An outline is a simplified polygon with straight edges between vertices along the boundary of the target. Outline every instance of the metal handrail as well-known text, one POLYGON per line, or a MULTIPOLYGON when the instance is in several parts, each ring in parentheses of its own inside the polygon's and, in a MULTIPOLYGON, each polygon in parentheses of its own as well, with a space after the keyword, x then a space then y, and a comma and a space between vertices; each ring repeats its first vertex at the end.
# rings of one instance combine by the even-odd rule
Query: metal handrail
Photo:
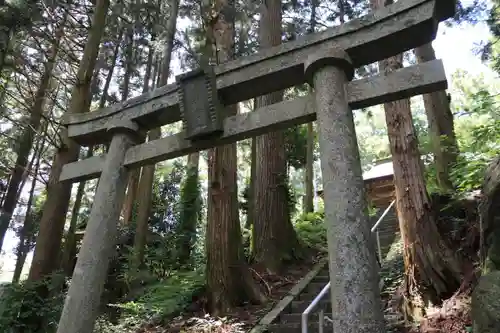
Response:
POLYGON ((391 209, 394 204, 396 200, 393 200, 389 206, 388 206, 380 217, 371 229, 371 232, 373 232, 377 229, 381 222, 388 213, 390 209, 391 209))
MULTIPOLYGON (((320 301, 328 294, 330 290, 331 282, 328 282, 310 304, 304 311, 301 316, 301 333, 308 333, 308 316, 317 306, 320 301)), ((394 204, 395 204, 395 200, 393 200, 380 217, 371 229, 371 232, 377 231, 377 244, 380 263, 382 262, 382 256, 380 242, 379 233, 377 229, 380 224, 394 204)), ((319 326, 318 331, 320 333, 324 333, 324 323, 325 317, 324 310, 325 309, 321 308, 318 314, 319 318, 318 321, 319 326)))
POLYGON ((376 232, 376 238, 378 255, 380 264, 381 264, 383 260, 381 247, 380 236, 378 229, 379 226, 392 207, 395 203, 396 200, 393 200, 389 206, 388 206, 380 217, 371 229, 372 234, 375 230, 376 232))
MULTIPOLYGON (((302 333, 307 333, 308 316, 310 312, 314 310, 318 304, 323 298, 330 290, 331 283, 328 282, 307 308, 303 311, 301 318, 301 329, 302 333)), ((324 323, 324 309, 321 309, 319 313, 319 333, 323 333, 324 323)))

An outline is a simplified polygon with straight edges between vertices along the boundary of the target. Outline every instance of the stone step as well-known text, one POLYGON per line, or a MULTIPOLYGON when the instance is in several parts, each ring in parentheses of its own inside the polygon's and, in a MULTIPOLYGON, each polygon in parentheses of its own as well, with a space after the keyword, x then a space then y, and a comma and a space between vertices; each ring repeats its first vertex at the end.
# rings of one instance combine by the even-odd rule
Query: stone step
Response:
POLYGON ((325 286, 328 282, 317 282, 313 280, 313 282, 309 283, 303 292, 304 293, 310 293, 319 294, 319 293, 325 286))
MULTIPOLYGON (((310 292, 304 291, 303 293, 299 294, 296 298, 296 300, 304 301, 308 301, 310 302, 314 300, 317 296, 319 293, 319 291, 314 292, 310 292)), ((325 294, 324 298, 328 298, 330 296, 326 296, 325 294)))
MULTIPOLYGON (((289 314, 281 314, 279 317, 280 323, 301 323, 302 313, 293 313, 289 314)), ((308 322, 311 323, 318 323, 319 317, 317 310, 315 310, 315 312, 309 314, 308 317, 308 322)), ((331 313, 326 313, 325 315, 331 318, 331 313)))
POLYGON ((318 274, 316 277, 315 276, 311 282, 320 283, 328 283, 330 280, 330 278, 328 274, 318 274))
MULTIPOLYGON (((301 313, 310 305, 312 300, 293 300, 288 308, 288 313, 301 313)), ((327 296, 326 298, 319 302, 318 306, 322 306, 331 310, 331 302, 330 300, 327 296)))
MULTIPOLYGON (((267 331, 271 333, 300 333, 301 331, 301 326, 300 322, 298 323, 277 324, 273 324, 269 326, 268 325, 267 331)), ((318 333, 319 331, 319 326, 317 322, 313 322, 308 325, 308 333, 318 333)), ((330 331, 331 333, 331 324, 327 323, 325 323, 325 330, 323 331, 327 332, 330 331), (330 328, 328 331, 329 326, 330 328)))

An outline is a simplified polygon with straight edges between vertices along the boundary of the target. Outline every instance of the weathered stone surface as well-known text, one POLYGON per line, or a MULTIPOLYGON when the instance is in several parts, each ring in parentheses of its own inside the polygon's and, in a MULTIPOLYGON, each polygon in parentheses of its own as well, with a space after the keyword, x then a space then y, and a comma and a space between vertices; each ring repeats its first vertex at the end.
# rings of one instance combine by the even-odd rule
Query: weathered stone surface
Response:
MULTIPOLYGON (((373 12, 361 18, 316 34, 308 35, 291 42, 267 49, 253 55, 221 65, 216 68, 218 93, 227 105, 300 84, 305 82, 303 67, 308 55, 322 49, 337 47, 346 50, 355 67, 371 63, 419 46, 434 39, 437 28, 436 22, 443 20, 451 15, 449 8, 453 8, 454 0, 403 0, 373 12)), ((64 122, 70 125, 68 131, 70 137, 82 144, 95 144, 110 140, 106 133, 107 117, 135 120, 146 128, 150 129, 180 120, 180 115, 176 85, 169 85, 115 106, 83 115, 68 114, 64 122)))
POLYGON ((176 80, 179 86, 178 92, 179 94, 179 104, 183 127, 187 139, 193 140, 198 139, 211 139, 207 136, 216 136, 222 134, 223 128, 223 115, 218 96, 215 78, 215 74, 212 67, 192 71, 178 76, 177 75, 176 80))
POLYGON ((482 189, 482 193, 483 197, 479 206, 484 236, 485 257, 485 262, 481 276, 478 284, 474 290, 472 300, 472 316, 474 329, 474 333, 487 333, 500 332, 500 157, 497 157, 489 166, 486 171, 482 189))
POLYGON ((317 70, 314 74, 315 100, 319 138, 326 224, 327 230, 332 307, 332 324, 334 332, 353 333, 376 333, 385 331, 385 325, 379 287, 378 266, 373 242, 369 228, 369 219, 357 141, 353 116, 347 101, 344 85, 347 79, 345 69, 332 66, 332 58, 338 58, 334 63, 346 64, 346 56, 336 51, 329 54, 312 55, 312 60, 307 64, 317 70), (321 57, 330 59, 324 62, 321 57))
MULTIPOLYGON (((209 148, 215 145, 221 145, 259 135, 271 130, 281 129, 315 120, 316 115, 312 97, 308 96, 290 101, 286 101, 258 109, 250 113, 241 114, 226 118, 224 122, 224 134, 219 139, 206 142, 199 142, 194 144, 186 140, 183 133, 178 134, 136 146, 127 153, 125 165, 129 167, 136 167, 154 163, 209 148)), ((387 74, 378 75, 370 78, 350 82, 345 86, 351 108, 359 108, 390 101, 440 89, 446 89, 447 83, 442 61, 436 60, 416 66, 409 67, 387 74)), ((60 180, 70 180, 74 182, 98 177, 105 159, 102 155, 65 165, 60 180)))
POLYGON ((336 67, 343 70, 346 76, 347 81, 351 81, 354 76, 354 69, 352 61, 349 56, 346 52, 340 49, 336 48, 329 49, 323 49, 314 53, 310 54, 305 63, 304 64, 304 73, 306 81, 314 88, 314 76, 317 71, 322 68, 327 66, 332 67, 330 66, 336 67))
POLYGON ((485 177, 482 188, 482 198, 479 207, 479 211, 481 217, 484 241, 483 247, 484 247, 486 258, 483 273, 496 270, 500 271, 500 157, 498 157, 493 161, 492 161, 486 170, 485 177))
POLYGON ((500 271, 494 271, 481 277, 478 284, 475 288, 472 297, 472 307, 473 329, 473 333, 496 333, 500 332, 500 271))
POLYGON ((92 209, 74 271, 58 327, 57 333, 93 333, 94 322, 98 314, 101 297, 108 269, 110 259, 114 251, 118 235, 117 226, 128 180, 128 171, 123 165, 127 149, 135 143, 134 135, 137 125, 130 122, 111 123, 108 129, 114 133, 106 159, 100 181, 95 194, 92 209))

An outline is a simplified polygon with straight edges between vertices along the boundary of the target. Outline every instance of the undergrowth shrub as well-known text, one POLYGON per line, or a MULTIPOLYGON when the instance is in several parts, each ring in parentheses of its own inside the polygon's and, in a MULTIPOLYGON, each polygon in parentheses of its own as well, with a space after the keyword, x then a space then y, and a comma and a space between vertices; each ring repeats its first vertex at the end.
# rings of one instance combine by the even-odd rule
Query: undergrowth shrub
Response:
POLYGON ((109 305, 119 309, 121 313, 117 323, 113 324, 103 316, 96 323, 94 333, 118 333, 133 332, 145 323, 160 323, 181 313, 187 309, 204 291, 205 281, 204 273, 201 271, 187 271, 183 272, 179 271, 172 274, 169 278, 147 286, 143 289, 141 294, 137 296, 134 300, 118 304, 109 305))
POLYGON ((250 225, 250 228, 246 228, 242 227, 242 243, 244 251, 244 254, 246 258, 251 258, 251 257, 253 250, 252 244, 253 244, 252 238, 253 232, 253 225, 250 225))
POLYGON ((310 212, 312 213, 303 214, 295 223, 295 228, 298 236, 301 241, 309 247, 317 250, 323 252, 327 252, 327 243, 326 228, 324 224, 324 212, 310 212))
POLYGON ((0 299, 0 332, 11 333, 23 332, 36 333, 48 333, 55 332, 60 315, 64 302, 64 293, 58 291, 59 284, 50 284, 46 281, 34 283, 32 282, 24 282, 17 284, 5 284, 1 286, 0 299), (50 296, 45 298, 41 297, 39 293, 40 288, 47 288, 50 296), (38 327, 40 323, 39 318, 43 318, 43 328, 38 327))

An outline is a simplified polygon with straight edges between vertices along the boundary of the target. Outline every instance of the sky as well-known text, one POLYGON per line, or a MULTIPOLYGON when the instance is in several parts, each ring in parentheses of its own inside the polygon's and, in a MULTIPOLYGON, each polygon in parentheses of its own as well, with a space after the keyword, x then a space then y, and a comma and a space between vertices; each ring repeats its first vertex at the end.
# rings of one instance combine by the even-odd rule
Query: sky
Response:
MULTIPOLYGON (((437 58, 443 60, 444 65, 449 84, 451 87, 451 75, 458 69, 464 69, 473 75, 483 74, 487 77, 497 78, 497 74, 491 71, 486 65, 482 64, 477 55, 474 54, 472 50, 481 40, 487 40, 489 36, 489 32, 487 26, 482 23, 475 26, 465 25, 449 28, 441 24, 439 28, 437 36, 433 43, 436 53, 437 58)), ((4 243, 4 249, 5 253, 0 260, 0 282, 10 281, 12 277, 12 273, 15 263, 15 258, 13 250, 17 243, 17 239, 14 236, 13 232, 9 230, 4 243)), ((180 73, 180 66, 178 61, 173 60, 172 69, 175 75, 180 73)), ((32 255, 30 254, 27 259, 23 272, 27 272, 32 255)))

